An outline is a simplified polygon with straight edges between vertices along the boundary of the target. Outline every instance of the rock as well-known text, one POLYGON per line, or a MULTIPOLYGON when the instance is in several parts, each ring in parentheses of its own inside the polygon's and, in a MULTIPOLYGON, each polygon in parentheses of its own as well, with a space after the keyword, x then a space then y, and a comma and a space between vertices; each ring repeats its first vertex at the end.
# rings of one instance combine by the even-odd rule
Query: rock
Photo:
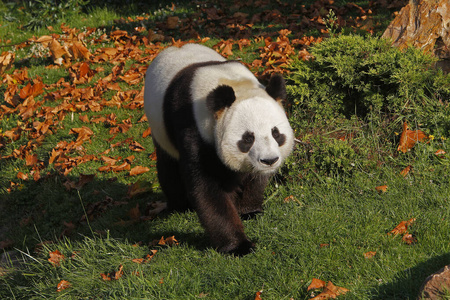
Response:
POLYGON ((445 299, 442 297, 450 295, 450 265, 448 265, 443 268, 435 273, 429 276, 425 281, 421 288, 418 299, 421 300, 436 300, 445 299))
POLYGON ((402 8, 396 17, 390 24, 384 33, 382 37, 392 40, 393 45, 401 49, 406 48, 409 44, 435 55, 441 60, 439 64, 450 71, 450 1, 446 0, 411 0, 409 4, 402 8))

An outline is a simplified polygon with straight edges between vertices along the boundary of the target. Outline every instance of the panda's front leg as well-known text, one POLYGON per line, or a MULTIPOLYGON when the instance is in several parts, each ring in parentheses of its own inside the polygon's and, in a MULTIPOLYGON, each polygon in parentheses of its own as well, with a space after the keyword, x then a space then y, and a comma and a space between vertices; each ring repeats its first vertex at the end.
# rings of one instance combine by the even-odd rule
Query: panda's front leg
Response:
POLYGON ((180 166, 182 175, 184 179, 186 192, 198 215, 199 219, 209 236, 213 246, 220 252, 225 253, 232 253, 238 255, 244 255, 250 252, 254 248, 254 244, 248 239, 244 232, 244 228, 239 215, 239 211, 236 205, 237 190, 239 186, 239 178, 236 173, 225 167, 220 161, 213 147, 203 144, 196 135, 184 134, 184 148, 180 155, 180 166))
POLYGON ((242 196, 238 199, 237 203, 238 209, 242 219, 249 219, 253 217, 257 214, 263 212, 263 207, 262 209, 264 191, 270 177, 270 175, 260 174, 254 174, 250 173, 245 176, 242 181, 242 196))

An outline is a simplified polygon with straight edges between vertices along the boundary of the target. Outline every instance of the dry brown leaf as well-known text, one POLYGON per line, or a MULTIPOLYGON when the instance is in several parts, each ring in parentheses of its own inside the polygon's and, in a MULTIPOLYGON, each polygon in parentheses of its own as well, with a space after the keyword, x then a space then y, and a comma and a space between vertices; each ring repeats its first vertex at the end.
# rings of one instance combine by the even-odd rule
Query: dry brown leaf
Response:
POLYGON ((159 250, 150 250, 151 252, 151 254, 147 254, 144 258, 132 259, 133 262, 140 264, 147 263, 151 261, 151 260, 158 251, 159 250))
POLYGON ((15 58, 15 53, 7 52, 3 52, 0 56, 0 76, 5 72, 11 68, 15 58))
POLYGON ((78 41, 73 41, 71 45, 68 48, 68 50, 71 55, 73 59, 77 60, 83 58, 87 60, 90 58, 91 54, 84 44, 82 42, 78 41))
POLYGON ((413 234, 407 233, 402 237, 402 241, 409 245, 411 245, 417 243, 417 240, 413 234))
POLYGON ((57 288, 57 292, 60 292, 71 287, 72 286, 70 282, 65 280, 62 280, 58 283, 57 288))
POLYGON ((142 174, 150 171, 150 168, 147 167, 137 166, 131 169, 129 174, 130 176, 134 176, 142 174))
POLYGON ((313 290, 320 289, 324 288, 326 286, 326 282, 322 280, 315 278, 313 278, 311 284, 308 286, 307 291, 313 290))
POLYGON ((399 144, 397 150, 402 152, 405 153, 411 150, 417 142, 422 141, 428 138, 428 137, 423 131, 419 130, 409 130, 406 120, 403 124, 403 130, 401 135, 399 144))
POLYGON ((50 258, 47 260, 55 266, 59 266, 61 262, 62 261, 66 258, 65 257, 59 250, 56 250, 52 252, 49 252, 50 258))
POLYGON ((406 177, 409 173, 412 167, 413 166, 409 165, 403 169, 400 173, 400 175, 403 175, 401 176, 406 177))
POLYGON ((62 65, 65 61, 69 61, 70 57, 72 56, 69 52, 66 47, 62 46, 61 45, 55 38, 53 38, 49 45, 49 49, 52 56, 53 62, 58 65, 62 65))
POLYGON ((320 294, 313 298, 310 299, 313 300, 317 300, 334 299, 338 296, 347 293, 349 290, 345 288, 337 286, 336 286, 330 281, 328 281, 328 283, 320 294))
POLYGON ((378 252, 374 251, 371 251, 364 253, 364 257, 368 259, 373 258, 376 254, 378 252))
POLYGON ((380 194, 383 193, 387 192, 387 190, 388 186, 386 185, 383 185, 375 187, 375 190, 379 192, 380 194))
POLYGON ((102 279, 106 281, 117 280, 121 278, 123 274, 123 265, 120 265, 118 271, 116 271, 109 273, 106 274, 102 273, 99 275, 103 278, 102 279))
POLYGON ((254 300, 262 300, 261 295, 263 292, 263 290, 259 290, 261 291, 256 292, 254 300))
POLYGON ((151 128, 149 128, 151 127, 147 128, 144 132, 142 136, 144 138, 151 135, 151 128))
POLYGON ((443 149, 438 149, 434 154, 439 157, 443 157, 446 153, 443 149))
POLYGON ((18 172, 17 177, 18 179, 27 180, 28 180, 28 175, 23 173, 24 172, 18 172))
POLYGON ((391 234, 395 236, 399 234, 403 234, 407 233, 407 231, 408 227, 412 225, 415 221, 416 219, 414 218, 412 218, 407 221, 402 221, 392 230, 387 234, 391 235, 391 234))

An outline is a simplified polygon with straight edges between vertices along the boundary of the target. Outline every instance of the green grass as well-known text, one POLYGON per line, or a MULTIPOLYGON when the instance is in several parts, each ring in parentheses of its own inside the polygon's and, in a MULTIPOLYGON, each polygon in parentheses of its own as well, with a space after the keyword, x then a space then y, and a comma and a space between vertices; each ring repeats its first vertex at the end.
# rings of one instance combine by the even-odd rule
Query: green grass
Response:
MULTIPOLYGON (((417 124, 418 115, 411 112, 405 115, 378 110, 376 116, 327 114, 319 105, 312 110, 309 101, 299 102, 298 82, 289 76, 289 115, 297 135, 302 141, 279 174, 272 180, 265 193, 264 213, 244 222, 247 236, 257 244, 255 252, 242 257, 219 254, 212 248, 194 212, 168 214, 163 212, 152 219, 136 219, 129 213, 138 206, 141 217, 148 217, 149 204, 165 199, 159 186, 154 162, 148 157, 153 151, 152 139, 141 137, 148 123, 137 123, 143 115, 143 110, 111 107, 104 107, 99 111, 68 111, 41 143, 34 146, 26 134, 33 121, 43 121, 42 117, 33 116, 25 121, 17 114, 3 114, 0 123, 0 136, 12 128, 21 127, 24 132, 16 142, 4 137, 4 147, 0 149, 0 242, 10 240, 13 244, 1 251, 7 262, 0 264, 0 299, 254 299, 256 292, 263 290, 262 299, 309 299, 311 294, 306 290, 312 278, 319 278, 351 290, 341 299, 416 299, 421 283, 429 275, 450 262, 450 201, 449 169, 450 135, 446 116, 449 99, 440 99, 443 105, 423 112, 434 116, 431 123, 417 124), (78 165, 65 177, 56 166, 48 163, 52 151, 60 141, 75 141, 77 137, 69 129, 88 126, 94 133, 90 141, 83 143, 83 149, 73 150, 68 156, 93 155, 98 159, 78 165), (436 136, 433 140, 418 144, 406 154, 396 152, 402 123, 405 118, 413 128, 417 126, 436 136), (128 172, 98 172, 104 164, 101 155, 124 159, 134 154, 131 166, 148 166, 151 172, 129 177, 128 172), (111 126, 104 123, 83 123, 78 115, 94 117, 112 114, 117 115, 117 125, 130 117, 133 126, 126 133, 110 134, 111 126), (42 162, 41 179, 35 182, 23 158, 2 158, 26 146, 42 162), (398 223, 413 218, 417 221, 408 229, 418 241, 410 245, 388 234, 398 223), (94 180, 78 189, 67 189, 67 183, 79 181, 81 174, 95 174, 94 180), (152 241, 173 235, 180 243, 176 246, 153 246, 152 241), (48 261, 49 253, 58 250, 67 258, 55 267, 48 261), (116 271, 123 265, 123 276, 116 280, 104 281, 100 275, 116 271), (129 138, 142 144, 146 151, 132 152, 125 141, 129 138), (139 265, 131 260, 145 257, 151 250, 159 250, 149 262, 139 265), (144 193, 129 197, 129 188, 136 183, 145 189, 144 193), (70 281, 70 288, 57 293, 57 285, 62 280, 70 281), (414 167, 405 178, 398 173, 409 164, 414 167), (387 193, 378 193, 374 187, 388 185, 387 193), (336 139, 343 133, 355 135, 344 141, 336 139), (29 175, 29 180, 17 179, 18 171, 29 175), (441 148, 448 153, 440 158, 433 153, 441 148), (376 250, 374 258, 366 259, 363 253, 376 250), (39 243, 44 243, 44 249, 36 248, 39 243)), ((230 15, 239 10, 230 3, 177 3, 173 12, 170 3, 142 6, 131 0, 128 6, 111 0, 107 6, 90 4, 75 17, 69 14, 52 25, 54 29, 42 28, 24 30, 27 19, 16 12, 16 23, 5 17, 0 26, 1 45, 19 43, 31 37, 59 32, 62 21, 72 28, 97 27, 96 37, 120 28, 131 33, 142 22, 126 21, 128 17, 146 16, 145 30, 135 36, 144 37, 169 15, 195 19, 203 16, 200 7, 218 7, 230 15)), ((71 83, 69 68, 46 68, 53 63, 47 53, 37 55, 36 44, 16 50, 16 60, 9 74, 26 68, 30 80, 40 77, 45 85, 55 84, 61 77, 71 83)), ((240 58, 247 64, 260 57, 265 39, 257 39, 262 33, 277 39, 277 31, 289 24, 261 21, 249 33, 252 44, 239 51, 235 45, 233 58, 240 58)), ((212 37, 206 44, 213 47, 219 40, 228 40, 233 32, 219 21, 202 22, 201 18, 192 26, 203 37, 212 37)), ((283 16, 290 16, 290 6, 270 4, 264 7, 243 6, 241 12, 253 14, 279 9, 283 16)), ((108 62, 89 65, 92 69, 103 68, 90 83, 75 88, 95 86, 97 79, 107 76, 116 64, 108 62)), ((49 100, 45 95, 60 91, 60 87, 47 88, 35 100, 52 109, 62 104, 64 100, 49 100)), ((86 42, 92 54, 96 49, 118 46, 114 42, 96 43, 92 39, 86 42)), ((393 10, 378 9, 374 19, 389 20, 393 10)), ((448 90, 448 78, 443 75, 434 84, 444 91, 448 90)), ((124 70, 151 62, 129 59, 124 66, 124 70)), ((121 90, 140 90, 143 82, 130 86, 119 79, 121 90)), ((176 39, 189 40, 185 33, 169 30, 165 34, 176 39)), ((110 100, 117 92, 109 89, 101 94, 102 99, 110 100)), ((6 3, 1 3, 0 15, 11 14, 6 3)), ((295 62, 293 72, 304 70, 300 62, 295 62)), ((321 34, 316 28, 306 28, 305 32, 321 34)), ((1 96, 7 91, 7 84, 0 86, 1 96)), ((368 1, 358 1, 358 5, 368 8, 368 1)), ((303 32, 293 32, 290 37, 302 36, 303 32)), ((426 101, 435 101, 431 92, 426 101)), ((19 90, 26 86, 26 81, 18 85, 19 90)), ((339 7, 348 1, 335 1, 339 7)), ((0 97, 0 105, 6 105, 4 98, 0 97)), ((346 32, 359 31, 347 27, 346 32)), ((1 50, 13 50, 12 45, 1 50)), ((387 25, 385 20, 378 30, 387 25)))

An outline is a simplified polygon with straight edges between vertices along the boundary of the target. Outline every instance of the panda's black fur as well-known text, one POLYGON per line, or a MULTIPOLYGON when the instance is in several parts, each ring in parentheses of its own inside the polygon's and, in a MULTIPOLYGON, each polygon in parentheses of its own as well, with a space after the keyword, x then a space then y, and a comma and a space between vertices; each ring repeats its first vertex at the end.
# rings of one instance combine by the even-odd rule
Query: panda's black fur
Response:
MULTIPOLYGON (((218 61, 207 60, 189 64, 180 70, 169 82, 164 94, 162 108, 164 127, 169 141, 178 152, 180 157, 175 157, 165 150, 153 135, 153 139, 156 150, 158 179, 162 188, 168 199, 168 206, 170 210, 182 211, 193 208, 197 213, 202 224, 208 233, 213 246, 220 252, 242 255, 249 253, 254 245, 245 235, 240 216, 247 217, 262 211, 263 193, 271 174, 263 172, 243 172, 239 170, 234 170, 225 164, 218 154, 216 144, 205 141, 200 132, 194 112, 192 94, 193 78, 199 69, 207 67, 211 68, 218 67, 228 64, 240 64, 239 62, 222 60, 218 61)), ((208 93, 205 104, 217 120, 221 118, 224 112, 233 105, 237 98, 232 87, 225 85, 219 85, 208 93)), ((274 76, 269 83, 266 92, 274 99, 285 99, 284 81, 281 76, 274 76)), ((249 151, 252 146, 252 139, 242 135, 242 139, 236 142, 236 148, 242 152, 249 151)), ((151 108, 151 96, 147 90, 147 81, 151 82, 152 78, 146 78, 145 102, 146 110, 151 108)), ((280 146, 286 139, 285 133, 272 132, 273 137, 280 146)), ((273 164, 273 160, 262 164, 273 164)))

